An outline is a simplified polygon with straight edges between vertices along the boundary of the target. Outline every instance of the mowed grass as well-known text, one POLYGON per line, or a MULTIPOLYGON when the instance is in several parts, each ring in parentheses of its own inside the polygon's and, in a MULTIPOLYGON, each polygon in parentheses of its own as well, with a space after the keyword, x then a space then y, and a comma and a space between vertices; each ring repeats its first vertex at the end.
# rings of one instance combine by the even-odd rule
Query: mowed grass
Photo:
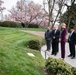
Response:
POLYGON ((0 27, 0 75, 45 75, 42 70, 44 67, 45 61, 42 57, 39 51, 29 49, 28 47, 27 49, 27 42, 32 38, 36 38, 36 36, 26 33, 20 31, 23 29, 11 28, 6 28, 0 27), (36 56, 34 57, 28 56, 27 53, 32 53, 36 56))

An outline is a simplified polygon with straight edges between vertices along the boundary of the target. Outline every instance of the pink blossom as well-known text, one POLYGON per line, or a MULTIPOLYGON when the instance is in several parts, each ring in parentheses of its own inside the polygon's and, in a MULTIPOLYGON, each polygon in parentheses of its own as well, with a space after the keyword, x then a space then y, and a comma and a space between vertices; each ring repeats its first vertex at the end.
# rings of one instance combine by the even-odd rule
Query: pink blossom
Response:
POLYGON ((37 4, 32 1, 28 3, 27 4, 25 0, 21 0, 17 2, 16 7, 13 7, 10 11, 9 9, 10 15, 5 16, 5 20, 9 20, 21 22, 27 23, 28 21, 29 25, 31 23, 37 24, 43 26, 47 25, 48 23, 49 16, 48 18, 47 13, 46 15, 42 9, 42 6, 38 4, 37 4))

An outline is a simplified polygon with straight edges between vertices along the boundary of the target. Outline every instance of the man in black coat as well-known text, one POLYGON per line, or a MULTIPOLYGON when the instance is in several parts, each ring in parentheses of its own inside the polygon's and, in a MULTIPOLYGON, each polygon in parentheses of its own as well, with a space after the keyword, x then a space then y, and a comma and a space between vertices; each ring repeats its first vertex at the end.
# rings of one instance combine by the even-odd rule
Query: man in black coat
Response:
POLYGON ((72 58, 70 59, 74 59, 75 57, 75 46, 76 38, 76 34, 74 30, 74 27, 70 27, 70 34, 68 39, 70 52, 70 55, 67 56, 72 58))
POLYGON ((52 55, 57 55, 57 53, 59 50, 59 43, 60 31, 58 30, 58 26, 56 24, 53 28, 52 33, 52 55))
POLYGON ((50 27, 47 27, 47 29, 45 33, 45 38, 47 47, 47 51, 49 51, 51 47, 51 43, 52 35, 50 29, 50 27))

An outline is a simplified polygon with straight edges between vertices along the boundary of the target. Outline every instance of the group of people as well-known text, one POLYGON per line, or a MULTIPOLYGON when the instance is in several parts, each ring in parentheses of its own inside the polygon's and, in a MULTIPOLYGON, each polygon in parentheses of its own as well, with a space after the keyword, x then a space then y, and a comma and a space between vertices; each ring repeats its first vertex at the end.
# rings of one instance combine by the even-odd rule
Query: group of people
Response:
MULTIPOLYGON (((51 45, 52 43, 52 51, 51 55, 55 55, 56 56, 59 51, 59 42, 60 40, 61 48, 61 57, 64 61, 65 55, 65 50, 66 36, 67 32, 66 25, 67 24, 63 23, 61 25, 61 31, 59 30, 57 25, 54 25, 53 30, 50 30, 50 27, 47 27, 47 29, 45 33, 45 37, 47 49, 47 51, 50 51, 51 45)), ((69 48, 70 54, 67 56, 72 58, 70 59, 74 59, 75 57, 75 48, 76 38, 76 34, 74 30, 74 27, 70 27, 70 33, 68 38, 69 48)))

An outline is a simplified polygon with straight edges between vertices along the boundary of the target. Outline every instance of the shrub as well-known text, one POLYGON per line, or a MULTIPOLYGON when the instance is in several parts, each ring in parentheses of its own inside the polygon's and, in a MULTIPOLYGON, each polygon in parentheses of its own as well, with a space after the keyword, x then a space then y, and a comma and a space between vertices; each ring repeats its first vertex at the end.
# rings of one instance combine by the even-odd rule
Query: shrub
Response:
POLYGON ((21 23, 10 21, 5 21, 0 25, 3 27, 9 27, 20 28, 22 27, 21 23))
POLYGON ((0 27, 2 23, 3 22, 0 22, 0 27))
POLYGON ((40 50, 41 47, 44 43, 43 39, 44 41, 44 39, 37 38, 35 39, 31 39, 28 43, 29 48, 33 49, 40 50))
POLYGON ((73 73, 73 75, 76 75, 76 68, 75 67, 71 67, 73 68, 71 69, 73 73))
POLYGON ((39 28, 39 25, 37 24, 30 24, 29 23, 28 28, 39 28))
POLYGON ((52 58, 48 58, 46 61, 46 65, 45 65, 47 70, 50 74, 53 73, 53 75, 76 75, 76 69, 71 67, 71 66, 62 60, 60 59, 52 58), (72 72, 72 70, 73 70, 73 71, 72 72))

